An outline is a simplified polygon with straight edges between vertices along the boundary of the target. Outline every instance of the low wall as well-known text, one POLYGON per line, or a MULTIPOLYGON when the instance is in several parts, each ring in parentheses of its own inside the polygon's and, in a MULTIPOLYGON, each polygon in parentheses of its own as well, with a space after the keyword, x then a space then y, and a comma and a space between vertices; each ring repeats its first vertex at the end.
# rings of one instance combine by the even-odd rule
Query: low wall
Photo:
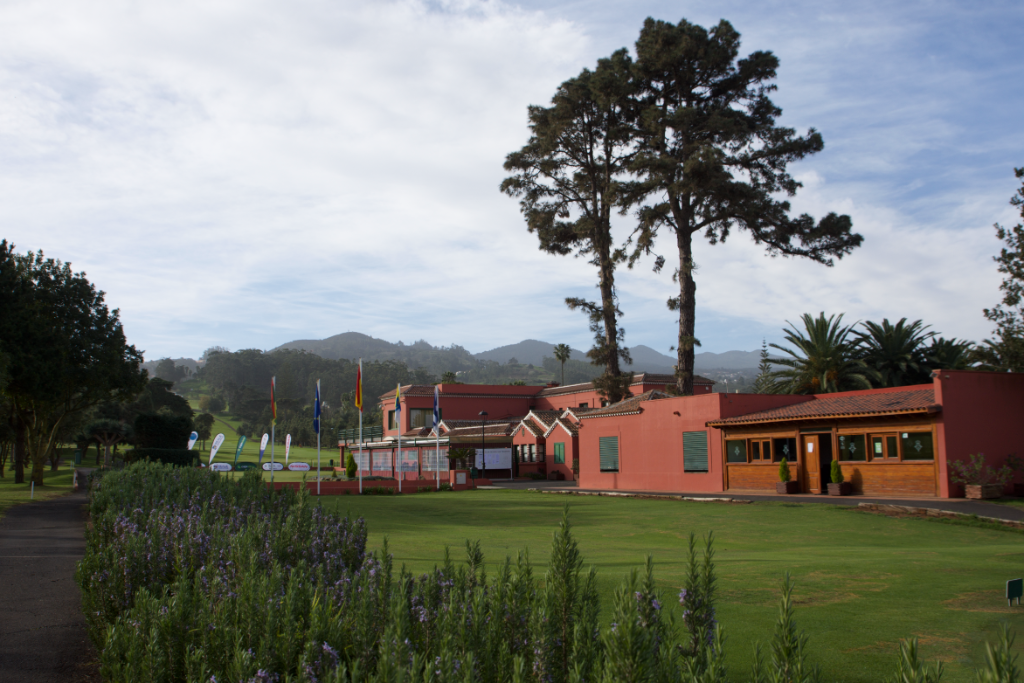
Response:
MULTIPOLYGON (((359 480, 346 480, 344 481, 320 481, 320 495, 359 495, 359 480)), ((437 482, 432 479, 422 479, 418 480, 402 480, 401 494, 421 493, 428 493, 437 491, 437 482)), ((398 480, 392 479, 363 481, 363 490, 385 488, 399 494, 398 480)), ((481 486, 491 485, 491 481, 487 479, 467 479, 467 484, 454 484, 451 489, 455 491, 471 490, 481 486)), ((271 485, 268 481, 268 486, 273 486, 274 490, 289 488, 297 491, 302 486, 302 482, 275 482, 271 485)), ((317 481, 304 484, 311 494, 316 495, 317 491, 317 481)))

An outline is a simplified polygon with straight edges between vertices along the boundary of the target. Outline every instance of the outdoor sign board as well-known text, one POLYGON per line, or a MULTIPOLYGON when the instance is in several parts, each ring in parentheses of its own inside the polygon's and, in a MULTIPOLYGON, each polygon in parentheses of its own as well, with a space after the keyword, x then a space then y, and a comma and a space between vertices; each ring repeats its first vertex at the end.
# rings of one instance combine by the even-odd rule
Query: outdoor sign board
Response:
POLYGON ((284 469, 284 465, 280 462, 276 462, 272 463, 268 462, 269 463, 263 463, 262 468, 265 471, 280 471, 284 469))
POLYGON ((248 462, 242 462, 237 464, 236 469, 239 471, 243 471, 255 469, 258 467, 256 463, 248 462))
POLYGON ((1006 597, 1009 605, 1011 605, 1014 598, 1019 606, 1022 597, 1024 597, 1024 579, 1007 580, 1006 591, 1006 597))
POLYGON ((232 465, 229 463, 215 463, 210 466, 211 471, 226 472, 232 471, 232 465))
POLYGON ((462 485, 466 484, 466 472, 456 472, 456 485, 462 485))
POLYGON ((287 469, 291 471, 309 471, 310 467, 308 463, 300 462, 296 462, 288 465, 287 469))

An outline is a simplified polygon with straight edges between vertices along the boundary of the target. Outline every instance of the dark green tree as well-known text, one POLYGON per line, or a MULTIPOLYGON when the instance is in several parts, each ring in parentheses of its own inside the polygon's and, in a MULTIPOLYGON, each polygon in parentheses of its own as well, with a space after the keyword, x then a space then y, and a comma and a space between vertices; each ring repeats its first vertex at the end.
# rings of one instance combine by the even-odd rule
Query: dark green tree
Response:
POLYGON ((884 318, 881 324, 869 321, 862 323, 863 331, 855 331, 852 336, 859 347, 861 360, 874 371, 873 383, 879 387, 894 387, 925 383, 930 382, 930 370, 927 359, 927 342, 936 336, 920 319, 907 325, 907 318, 902 318, 894 325, 884 318))
POLYGON ((789 356, 776 359, 772 363, 781 368, 772 372, 772 393, 793 394, 818 394, 871 388, 871 378, 875 375, 859 357, 851 326, 842 326, 842 315, 825 317, 821 312, 817 318, 805 313, 802 317, 804 331, 798 330, 789 322, 790 328, 784 330, 785 339, 794 346, 795 350, 774 344, 769 345, 789 356))
POLYGON ((145 386, 146 374, 141 368, 142 354, 126 342, 118 311, 110 311, 104 302, 104 293, 96 290, 83 273, 73 273, 69 264, 46 258, 42 253, 17 255, 5 240, 0 242, 0 345, 11 357, 11 375, 6 394, 11 398, 16 421, 17 442, 25 445, 18 450, 31 460, 32 480, 42 486, 45 461, 57 444, 63 423, 72 415, 88 410, 105 401, 129 401, 145 386))
MULTIPOLYGON (((1004 276, 1000 288, 1003 294, 1002 302, 994 308, 984 310, 985 317, 996 325, 995 338, 987 340, 977 351, 978 358, 986 368, 1005 371, 1024 372, 1024 221, 1008 228, 995 224, 997 238, 1005 243, 999 255, 993 258, 998 264, 998 271, 1004 276)), ((1009 202, 1018 209, 1024 220, 1024 182, 1009 202)), ((1014 169, 1017 179, 1024 179, 1024 167, 1014 169)))
POLYGON ((631 60, 625 49, 599 61, 595 70, 584 69, 578 76, 564 82, 555 94, 550 107, 531 106, 529 110, 530 140, 521 150, 509 154, 503 167, 513 174, 501 183, 501 191, 518 198, 529 231, 537 234, 543 252, 587 258, 598 270, 599 303, 571 296, 565 300, 570 309, 585 311, 595 334, 595 346, 587 353, 593 363, 606 369, 600 381, 594 384, 613 403, 628 395, 631 374, 621 372, 620 361, 630 362, 628 351, 623 345, 624 333, 618 322, 621 312, 617 304, 614 275, 617 266, 625 260, 625 252, 613 243, 611 216, 617 208, 621 182, 633 153, 631 60))
POLYGON ((930 370, 964 370, 973 369, 975 362, 975 343, 954 338, 948 339, 938 337, 932 339, 932 342, 925 352, 925 362, 930 370))
MULTIPOLYGON (((803 256, 828 266, 861 244, 862 236, 851 232, 851 218, 830 213, 817 224, 809 215, 790 217, 790 203, 779 196, 793 196, 801 185, 785 170, 788 164, 824 149, 821 135, 812 129, 802 136, 775 123, 782 111, 770 100, 779 61, 772 52, 757 51, 739 60, 740 34, 725 20, 709 30, 683 20, 677 25, 648 18, 637 41, 635 77, 639 94, 638 118, 640 152, 631 163, 640 180, 631 186, 628 203, 637 207, 638 221, 631 264, 642 254, 650 253, 660 231, 667 230, 678 255, 673 274, 680 291, 667 302, 670 309, 679 313, 676 374, 679 393, 693 395, 695 324, 694 237, 701 234, 712 244, 725 241, 733 229, 743 229, 772 255, 803 256)), ((665 260, 659 256, 654 268, 659 271, 665 260)))
POLYGON ((205 442, 211 438, 212 430, 215 420, 214 416, 210 413, 202 413, 193 419, 193 425, 201 443, 201 448, 205 451, 205 442))
POLYGON ((553 351, 555 359, 558 360, 561 366, 561 384, 565 386, 565 363, 570 359, 571 353, 571 349, 569 345, 562 343, 555 345, 553 351))
POLYGON ((120 421, 109 419, 103 419, 90 423, 85 429, 85 435, 104 448, 104 461, 103 466, 108 469, 111 465, 111 448, 117 444, 125 441, 131 438, 131 429, 120 421))
POLYGON ((767 349, 767 345, 766 340, 763 340, 762 347, 760 354, 759 373, 754 384, 754 391, 759 394, 765 394, 774 393, 772 390, 772 367, 767 349))

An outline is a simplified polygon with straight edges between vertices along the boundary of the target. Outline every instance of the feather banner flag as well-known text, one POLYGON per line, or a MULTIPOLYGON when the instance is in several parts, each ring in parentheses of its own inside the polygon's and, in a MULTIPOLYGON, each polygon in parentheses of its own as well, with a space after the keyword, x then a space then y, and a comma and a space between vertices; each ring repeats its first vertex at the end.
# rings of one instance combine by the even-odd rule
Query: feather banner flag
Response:
POLYGON ((238 460, 246 442, 247 438, 244 434, 239 439, 236 449, 235 458, 234 463, 237 465, 238 460))
POLYGON ((396 427, 400 424, 401 402, 401 397, 400 390, 402 385, 398 384, 396 389, 395 410, 395 421, 396 427))
POLYGON ((439 385, 435 385, 433 412, 433 423, 432 425, 434 430, 438 430, 441 420, 441 416, 439 402, 439 385))
POLYGON ((210 457, 210 464, 212 464, 214 458, 220 447, 223 443, 225 439, 225 435, 223 433, 219 433, 215 438, 212 445, 210 457))
POLYGON ((271 424, 276 426, 277 416, 276 403, 275 398, 275 394, 276 376, 273 376, 271 382, 271 407, 272 417, 271 424))
POLYGON ((356 385, 354 401, 355 406, 361 414, 363 410, 363 395, 361 371, 361 362, 357 369, 356 385))
POLYGON ((192 450, 195 444, 198 439, 198 434, 196 431, 192 431, 190 435, 188 443, 187 450, 192 450))
POLYGON ((262 458, 264 455, 269 439, 269 435, 265 433, 261 440, 259 452, 259 462, 262 462, 262 458))
POLYGON ((314 414, 313 425, 315 433, 320 434, 321 408, 320 380, 317 380, 315 395, 314 414))
POLYGON ((291 442, 292 438, 290 434, 288 434, 285 441, 286 455, 286 464, 287 464, 289 456, 291 442))

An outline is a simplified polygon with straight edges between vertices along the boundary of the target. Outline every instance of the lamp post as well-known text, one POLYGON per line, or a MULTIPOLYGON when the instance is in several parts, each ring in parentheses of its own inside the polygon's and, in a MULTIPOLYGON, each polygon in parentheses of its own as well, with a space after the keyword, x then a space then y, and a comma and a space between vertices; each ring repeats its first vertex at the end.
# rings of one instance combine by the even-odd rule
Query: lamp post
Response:
POLYGON ((482 418, 481 437, 481 461, 482 465, 481 469, 484 473, 486 470, 486 461, 485 438, 485 430, 486 418, 489 414, 485 411, 481 411, 478 415, 482 418))

